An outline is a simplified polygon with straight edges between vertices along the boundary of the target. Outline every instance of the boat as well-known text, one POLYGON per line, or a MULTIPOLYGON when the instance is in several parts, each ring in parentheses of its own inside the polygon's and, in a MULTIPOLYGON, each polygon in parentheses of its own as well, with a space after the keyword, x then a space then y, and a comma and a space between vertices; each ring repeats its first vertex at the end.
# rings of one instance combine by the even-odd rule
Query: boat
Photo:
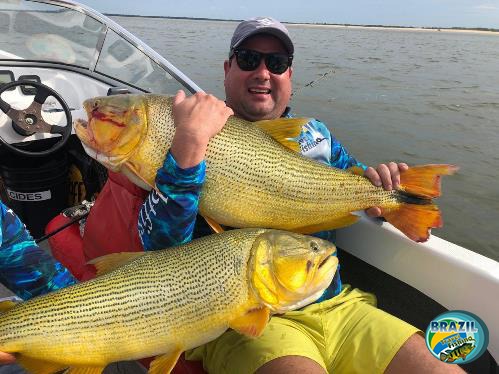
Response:
MULTIPOLYGON (((106 95, 148 92, 174 94, 179 88, 194 93, 202 89, 166 59, 111 19, 84 5, 70 0, 19 0, 0 3, 0 173, 0 196, 22 219, 40 244, 50 248, 45 234, 66 230, 66 223, 57 221, 62 210, 89 198, 103 186, 102 170, 85 158, 84 151, 72 131, 72 119, 86 117, 81 103, 87 98, 106 95), (41 117, 49 127, 41 130, 33 127, 33 116, 41 117), (70 177, 70 193, 67 184, 68 173, 70 177)), ((336 231, 343 282, 377 294, 379 307, 411 323, 424 331, 435 317, 448 310, 462 310, 474 313, 484 321, 489 331, 488 350, 478 360, 461 366, 470 373, 498 373, 499 341, 499 263, 434 235, 426 243, 416 243, 408 239, 387 222, 363 217, 357 224, 336 231)), ((202 372, 199 367, 194 369, 184 362, 175 368, 177 373, 202 372)))

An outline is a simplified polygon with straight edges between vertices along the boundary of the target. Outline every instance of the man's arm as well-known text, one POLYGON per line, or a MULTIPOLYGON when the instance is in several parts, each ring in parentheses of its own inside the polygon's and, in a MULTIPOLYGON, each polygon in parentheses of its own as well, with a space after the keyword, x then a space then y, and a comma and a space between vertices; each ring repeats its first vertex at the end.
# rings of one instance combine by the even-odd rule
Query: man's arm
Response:
POLYGON ((145 250, 156 250, 191 241, 198 209, 198 202, 201 188, 205 178, 205 162, 201 161, 198 165, 185 169, 180 168, 172 154, 169 151, 162 167, 158 171, 156 178, 156 187, 158 191, 153 190, 140 209, 138 224, 139 235, 145 250))
MULTIPOLYGON (((332 140, 331 149, 331 158, 332 166, 344 169, 355 166, 361 166, 364 170, 364 176, 368 178, 374 186, 382 187, 388 191, 398 188, 400 184, 400 173, 408 169, 408 165, 405 163, 399 163, 391 162, 387 164, 380 164, 375 168, 371 167, 367 167, 363 164, 359 162, 349 154, 345 147, 344 147, 331 135, 332 140)), ((381 209, 378 207, 373 207, 365 210, 370 217, 379 217, 381 214, 381 209)))
POLYGON ((0 282, 24 300, 62 288, 77 282, 70 272, 60 263, 53 258, 48 252, 38 246, 15 213, 0 202, 0 282))
POLYGON ((141 239, 145 250, 156 250, 186 242, 191 239, 198 210, 198 201, 205 175, 205 164, 204 159, 209 140, 221 131, 229 116, 233 114, 232 110, 226 106, 224 102, 204 93, 199 93, 187 98, 183 91, 179 91, 174 99, 173 110, 176 131, 172 144, 161 169, 159 169, 156 178, 156 185, 157 191, 152 191, 140 210, 138 226, 141 239))
POLYGON ((173 104, 173 113, 176 130, 170 151, 174 157, 179 167, 184 169, 193 167, 199 164, 204 159, 208 144, 211 138, 220 132, 230 116, 234 114, 232 110, 222 101, 211 95, 203 93, 198 93, 186 98, 184 91, 179 91, 175 97, 173 104))
MULTIPOLYGON (((405 163, 399 163, 391 162, 387 164, 380 164, 374 169, 373 167, 369 167, 365 170, 364 175, 370 180, 372 184, 379 187, 383 186, 384 189, 388 191, 398 188, 400 184, 400 173, 408 169, 408 165, 405 163)), ((381 214, 381 209, 378 207, 373 207, 366 210, 367 214, 372 217, 379 217, 381 214)))

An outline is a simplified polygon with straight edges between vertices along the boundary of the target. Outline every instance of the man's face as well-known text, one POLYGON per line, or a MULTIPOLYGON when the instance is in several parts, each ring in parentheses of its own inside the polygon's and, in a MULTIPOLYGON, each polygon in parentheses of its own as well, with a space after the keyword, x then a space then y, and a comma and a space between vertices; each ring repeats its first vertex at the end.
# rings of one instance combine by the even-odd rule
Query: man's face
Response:
MULTIPOLYGON (((226 102, 228 106, 232 108, 236 115, 247 120, 254 121, 268 119, 274 119, 280 117, 288 104, 291 94, 291 82, 292 70, 290 66, 284 73, 279 75, 271 73, 267 68, 263 59, 258 67, 253 71, 244 71, 240 69, 234 57, 224 62, 225 79, 224 83, 226 95, 226 102)), ((286 49, 279 39, 273 36, 261 34, 249 38, 242 43, 239 48, 249 49, 264 53, 287 53, 286 49)))

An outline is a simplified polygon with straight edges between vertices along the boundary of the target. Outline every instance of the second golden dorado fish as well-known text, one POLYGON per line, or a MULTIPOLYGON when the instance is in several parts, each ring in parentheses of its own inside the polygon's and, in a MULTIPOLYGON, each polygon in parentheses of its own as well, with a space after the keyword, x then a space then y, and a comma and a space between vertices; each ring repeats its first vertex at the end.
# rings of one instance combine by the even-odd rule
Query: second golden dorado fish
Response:
POLYGON ((10 301, 0 305, 0 351, 15 354, 18 362, 32 373, 53 373, 70 366, 75 374, 98 374, 110 362, 157 356, 150 366, 149 374, 169 373, 182 352, 215 339, 229 328, 252 337, 260 336, 267 324, 270 315, 300 308, 317 300, 332 281, 338 264, 334 245, 324 240, 284 231, 257 229, 241 229, 204 237, 183 245, 159 251, 112 254, 93 261, 102 276, 13 306, 10 301))
MULTIPOLYGON (((302 233, 312 233, 353 224, 359 217, 351 213, 375 206, 381 207, 383 217, 410 238, 418 242, 428 240, 430 229, 442 225, 440 210, 430 201, 440 195, 440 175, 452 174, 457 168, 451 165, 428 165, 412 167, 401 175, 401 188, 389 192, 375 186, 366 178, 351 172, 329 167, 299 154, 299 144, 292 139, 297 137, 309 119, 280 119, 268 121, 250 122, 232 116, 220 133, 211 139, 206 154, 206 178, 201 194, 199 210, 204 217, 231 227, 261 227, 281 229, 302 233)), ((147 189, 152 189, 157 171, 161 166, 175 134, 171 97, 152 94, 103 96, 85 101, 88 120, 76 120, 75 129, 88 154, 112 170, 122 172, 138 185, 147 189)))

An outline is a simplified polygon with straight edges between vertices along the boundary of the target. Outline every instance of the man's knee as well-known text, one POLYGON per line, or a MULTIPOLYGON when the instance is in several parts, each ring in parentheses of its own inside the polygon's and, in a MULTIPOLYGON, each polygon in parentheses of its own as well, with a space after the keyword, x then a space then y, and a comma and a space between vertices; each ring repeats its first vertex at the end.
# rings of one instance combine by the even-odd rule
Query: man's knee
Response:
POLYGON ((387 374, 396 373, 465 373, 459 366, 445 363, 439 360, 430 353, 422 336, 418 334, 414 334, 408 339, 396 354, 388 366, 386 372, 387 374))
POLYGON ((325 369, 315 361, 309 358, 302 356, 283 356, 270 361, 259 368, 256 372, 256 374, 322 374, 326 373, 325 369))

